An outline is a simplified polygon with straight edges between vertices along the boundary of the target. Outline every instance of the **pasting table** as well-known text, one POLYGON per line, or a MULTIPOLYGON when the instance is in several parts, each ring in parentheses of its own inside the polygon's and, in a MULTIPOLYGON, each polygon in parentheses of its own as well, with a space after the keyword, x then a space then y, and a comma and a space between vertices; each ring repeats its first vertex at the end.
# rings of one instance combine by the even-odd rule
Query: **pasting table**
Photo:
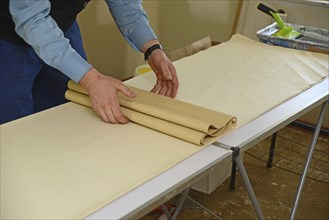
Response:
MULTIPOLYGON (((328 56, 326 55, 269 46, 246 38, 236 34, 227 42, 175 62, 180 81, 180 89, 176 99, 236 116, 239 121, 236 129, 208 146, 197 146, 133 123, 122 126, 103 123, 90 108, 71 103, 66 104, 5 124, 1 125, 1 218, 6 219, 28 218, 33 219, 115 219, 138 218, 185 190, 208 174, 214 166, 232 159, 236 162, 259 220, 264 218, 239 155, 239 150, 244 151, 313 108, 328 101, 328 56)), ((128 80, 126 84, 150 91, 155 81, 154 74, 150 73, 128 80)), ((303 176, 296 198, 294 211, 298 204, 298 199, 305 178, 303 176)), ((315 133, 308 160, 310 161, 317 137, 315 133)), ((320 127, 324 110, 317 125, 320 127)), ((305 171, 308 166, 306 161, 305 171)))

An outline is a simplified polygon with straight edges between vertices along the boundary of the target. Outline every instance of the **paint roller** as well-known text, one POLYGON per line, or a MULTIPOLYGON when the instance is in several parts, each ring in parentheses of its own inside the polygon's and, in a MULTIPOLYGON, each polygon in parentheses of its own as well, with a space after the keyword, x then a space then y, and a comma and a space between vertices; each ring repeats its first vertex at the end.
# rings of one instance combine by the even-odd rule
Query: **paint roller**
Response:
POLYGON ((285 24, 278 13, 274 10, 267 6, 261 3, 259 5, 258 3, 257 9, 271 16, 276 22, 279 28, 279 30, 272 34, 272 36, 289 39, 297 39, 302 37, 303 35, 295 30, 291 27, 290 26, 286 26, 285 24))

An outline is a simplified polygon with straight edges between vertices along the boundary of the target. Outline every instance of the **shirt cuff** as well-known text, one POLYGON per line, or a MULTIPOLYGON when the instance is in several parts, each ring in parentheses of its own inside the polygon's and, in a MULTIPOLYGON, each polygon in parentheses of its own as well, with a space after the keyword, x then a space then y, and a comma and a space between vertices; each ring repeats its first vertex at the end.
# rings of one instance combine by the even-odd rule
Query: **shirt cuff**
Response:
POLYGON ((75 81, 77 84, 80 80, 93 66, 90 64, 79 55, 76 51, 72 50, 72 51, 68 53, 63 53, 65 54, 60 65, 59 70, 69 77, 74 81, 75 81))
POLYGON ((129 37, 125 37, 128 42, 131 46, 133 48, 136 50, 141 52, 144 44, 151 40, 157 39, 156 35, 150 27, 149 25, 141 24, 137 25, 136 25, 133 31, 131 31, 129 37))

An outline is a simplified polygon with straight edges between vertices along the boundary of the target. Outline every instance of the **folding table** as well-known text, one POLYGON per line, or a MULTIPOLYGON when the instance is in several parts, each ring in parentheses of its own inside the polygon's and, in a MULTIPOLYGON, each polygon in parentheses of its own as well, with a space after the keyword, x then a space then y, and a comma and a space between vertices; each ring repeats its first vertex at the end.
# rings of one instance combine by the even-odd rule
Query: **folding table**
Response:
MULTIPOLYGON (((186 58, 175 63, 180 79, 180 91, 178 99, 205 107, 237 115, 240 124, 238 128, 209 146, 200 147, 132 123, 122 126, 102 123, 92 110, 73 103, 69 103, 5 124, 1 126, 1 217, 16 218, 20 216, 38 218, 59 218, 113 219, 138 218, 188 188, 207 174, 214 166, 232 158, 237 163, 258 218, 264 218, 239 155, 239 150, 246 150, 254 144, 281 128, 304 113, 328 100, 328 56, 302 52, 265 45, 237 35, 228 42, 186 58), (293 74, 293 81, 282 73, 282 64, 286 72, 293 74), (279 56, 277 60, 265 57, 273 55, 279 56), (144 167, 149 167, 152 171, 145 173, 144 167), (273 85, 284 83, 282 89, 273 85), (119 166, 126 163, 133 165, 127 166, 119 166), (249 94, 257 95, 250 98, 249 94), (286 59, 294 60, 289 63, 286 59), (282 91, 286 87, 288 92, 282 91), (253 108, 258 111, 252 113, 253 108), (163 157, 162 152, 168 156, 163 157)), ((125 84, 148 90, 154 85, 154 74, 146 74, 126 82, 125 84)), ((296 198, 295 206, 297 209, 298 198, 305 178, 303 176, 296 198)), ((317 136, 315 135, 308 161, 310 160, 317 136)), ((320 127, 324 112, 323 110, 317 127, 320 127)))

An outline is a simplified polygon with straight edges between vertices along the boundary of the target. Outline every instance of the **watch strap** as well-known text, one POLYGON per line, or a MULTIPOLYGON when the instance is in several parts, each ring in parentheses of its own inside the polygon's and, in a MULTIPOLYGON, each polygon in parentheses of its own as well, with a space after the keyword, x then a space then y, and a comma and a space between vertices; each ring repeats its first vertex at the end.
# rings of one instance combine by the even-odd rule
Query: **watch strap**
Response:
POLYGON ((147 61, 149 57, 152 53, 153 51, 157 49, 161 49, 161 50, 163 49, 161 45, 160 44, 156 44, 151 46, 146 50, 146 52, 144 54, 144 60, 147 61))

